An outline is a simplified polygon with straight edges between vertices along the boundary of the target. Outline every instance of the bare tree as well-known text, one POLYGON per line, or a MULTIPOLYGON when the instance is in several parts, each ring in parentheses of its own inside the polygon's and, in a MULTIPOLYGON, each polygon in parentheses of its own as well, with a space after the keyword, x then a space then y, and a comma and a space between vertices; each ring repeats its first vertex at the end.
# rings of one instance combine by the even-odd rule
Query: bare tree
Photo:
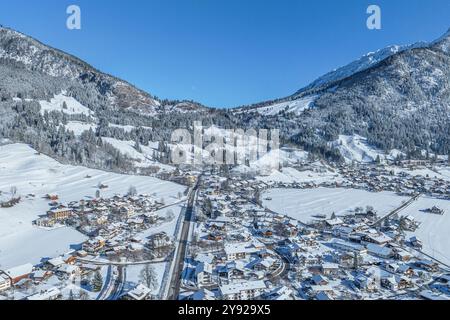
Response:
POLYGON ((10 190, 11 198, 15 198, 15 197, 17 194, 17 187, 15 186, 11 186, 10 190))
POLYGON ((149 288, 155 290, 158 286, 158 282, 156 274, 154 267, 149 264, 147 264, 141 271, 140 276, 140 280, 149 288))
POLYGON ((172 221, 175 217, 175 216, 174 212, 170 209, 166 212, 166 220, 168 221, 172 221))
POLYGON ((135 186, 131 185, 128 190, 128 196, 136 196, 137 194, 137 190, 135 186))

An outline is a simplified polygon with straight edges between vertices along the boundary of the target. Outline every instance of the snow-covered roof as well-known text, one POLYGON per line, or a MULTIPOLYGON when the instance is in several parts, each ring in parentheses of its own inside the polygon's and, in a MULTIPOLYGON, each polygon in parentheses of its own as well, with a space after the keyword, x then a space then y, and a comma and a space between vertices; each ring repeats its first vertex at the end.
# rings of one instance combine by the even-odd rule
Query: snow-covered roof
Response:
POLYGON ((374 244, 368 244, 367 247, 368 251, 373 254, 380 256, 388 256, 392 254, 392 250, 389 248, 384 247, 374 244))
POLYGON ((237 294, 243 291, 254 290, 262 290, 267 288, 264 282, 265 281, 248 281, 246 282, 236 283, 225 285, 220 286, 220 290, 224 295, 237 294))
POLYGON ((224 249, 226 254, 228 255, 242 253, 253 253, 259 251, 249 243, 226 243, 224 249))
POLYGON ((142 284, 140 284, 132 290, 127 293, 129 296, 136 300, 142 300, 149 295, 151 291, 149 288, 142 284))
POLYGON ((9 276, 9 277, 13 279, 19 277, 30 274, 31 273, 33 269, 33 265, 30 263, 26 263, 28 264, 21 265, 10 269, 4 272, 9 276))
POLYGON ((53 299, 59 296, 61 293, 59 289, 55 287, 54 287, 42 292, 34 294, 26 298, 28 300, 37 301, 48 300, 53 299))

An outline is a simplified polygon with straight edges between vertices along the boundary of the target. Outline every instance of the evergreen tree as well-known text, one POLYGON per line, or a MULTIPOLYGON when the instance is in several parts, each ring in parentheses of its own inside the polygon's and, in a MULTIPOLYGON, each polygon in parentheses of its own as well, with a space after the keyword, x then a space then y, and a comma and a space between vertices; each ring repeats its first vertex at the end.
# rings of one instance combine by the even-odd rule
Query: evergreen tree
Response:
POLYGON ((98 270, 95 274, 93 279, 92 280, 91 285, 94 292, 100 292, 103 286, 103 278, 100 272, 98 270))

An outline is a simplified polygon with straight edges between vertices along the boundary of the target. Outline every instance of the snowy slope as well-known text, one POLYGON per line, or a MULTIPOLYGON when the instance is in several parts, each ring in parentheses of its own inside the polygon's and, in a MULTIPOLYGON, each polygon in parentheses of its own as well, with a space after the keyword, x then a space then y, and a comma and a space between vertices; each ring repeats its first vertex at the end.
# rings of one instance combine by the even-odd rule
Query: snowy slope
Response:
POLYGON ((93 112, 88 108, 79 103, 78 101, 71 97, 67 96, 65 92, 61 92, 63 93, 56 95, 49 101, 39 101, 41 108, 41 113, 44 113, 46 111, 50 112, 53 111, 57 111, 68 114, 83 114, 89 117, 93 112), (65 102, 67 109, 62 108, 65 102))
POLYGON ((355 161, 357 162, 368 163, 376 161, 378 155, 382 159, 384 159, 384 155, 382 151, 378 150, 371 146, 367 143, 367 139, 358 135, 354 135, 350 136, 340 135, 338 140, 330 143, 331 147, 338 149, 340 153, 346 162, 350 162, 355 161))
POLYGON ((142 167, 157 166, 166 171, 172 171, 176 169, 169 165, 165 165, 160 163, 153 159, 154 153, 156 153, 158 146, 158 142, 149 143, 149 146, 140 145, 141 151, 135 150, 135 142, 131 141, 125 141, 106 137, 102 137, 103 142, 107 143, 111 145, 118 150, 124 155, 130 158, 135 161, 136 167, 142 167))
POLYGON ((312 83, 308 86, 300 91, 301 92, 327 85, 340 80, 344 79, 353 75, 359 72, 366 70, 393 55, 406 50, 414 48, 423 47, 427 45, 426 43, 418 43, 413 45, 403 46, 393 45, 379 50, 375 52, 371 52, 354 61, 349 64, 342 67, 336 69, 330 72, 319 78, 312 83))
MULTIPOLYGON (((0 268, 8 268, 28 262, 38 263, 42 257, 52 257, 69 251, 71 245, 79 244, 86 238, 75 230, 67 228, 52 230, 44 230, 33 226, 31 222, 49 210, 48 201, 42 198, 47 193, 57 193, 60 197, 60 201, 64 203, 92 198, 95 194, 99 183, 107 184, 109 188, 101 191, 102 196, 109 197, 115 194, 125 194, 130 185, 134 185, 139 193, 155 194, 156 199, 164 198, 166 204, 178 202, 177 193, 185 191, 185 187, 172 183, 149 177, 121 175, 82 167, 63 165, 44 155, 39 155, 27 145, 20 144, 0 145, 0 190, 7 193, 12 186, 16 186, 19 194, 23 196, 23 201, 18 205, 9 209, 0 209, 0 268), (25 198, 26 194, 35 194, 35 198, 25 198)), ((174 209, 175 214, 180 212, 174 209)))
POLYGON ((286 113, 293 113, 299 115, 304 111, 312 107, 315 100, 316 100, 317 96, 306 96, 308 97, 301 98, 296 100, 284 102, 264 107, 257 109, 257 112, 263 115, 269 116, 273 116, 278 114, 283 111, 286 111, 286 113))
POLYGON ((64 126, 66 129, 66 130, 74 132, 75 136, 80 136, 84 131, 88 131, 91 129, 95 132, 97 125, 93 123, 87 123, 76 121, 70 121, 64 126))

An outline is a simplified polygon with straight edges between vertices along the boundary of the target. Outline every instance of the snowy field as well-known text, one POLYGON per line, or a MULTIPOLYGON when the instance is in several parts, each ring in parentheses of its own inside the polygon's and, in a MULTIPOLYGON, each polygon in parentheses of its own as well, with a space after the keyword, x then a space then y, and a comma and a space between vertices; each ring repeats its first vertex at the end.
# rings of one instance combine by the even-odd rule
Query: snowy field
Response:
MULTIPOLYGON (((275 211, 288 215, 303 222, 308 222, 314 219, 313 215, 325 214, 329 217, 334 212, 338 215, 347 214, 357 207, 373 206, 379 215, 383 216, 399 206, 404 201, 409 199, 390 192, 373 193, 362 190, 317 188, 304 190, 294 189, 273 189, 263 194, 263 205, 275 211), (267 198, 273 198, 270 202, 267 198)), ((400 213, 400 215, 410 215, 417 219, 421 224, 420 228, 413 234, 408 236, 416 235, 424 244, 423 251, 446 264, 450 264, 450 201, 432 198, 424 196, 400 213), (437 206, 445 211, 445 215, 434 215, 422 211, 432 207, 437 206)))
POLYGON ((414 234, 424 243, 423 250, 424 252, 445 263, 450 265, 450 201, 437 199, 426 197, 422 197, 405 210, 402 214, 412 216, 418 221, 422 223, 420 227, 414 234), (446 212, 443 216, 423 212, 423 210, 433 207, 433 206, 437 206, 446 212))
POLYGON ((298 220, 306 223, 314 219, 314 215, 321 214, 325 214, 329 217, 333 212, 339 215, 348 214, 357 207, 373 206, 381 217, 402 204, 401 203, 409 198, 405 197, 401 197, 389 192, 373 193, 362 190, 335 188, 337 189, 327 188, 319 188, 315 189, 274 189, 262 194, 264 206, 277 212, 288 215, 298 220), (271 201, 265 200, 272 197, 271 201))
MULTIPOLYGON (((63 228, 52 230, 41 229, 32 225, 32 221, 44 214, 49 209, 48 201, 42 198, 47 194, 58 194, 62 203, 66 203, 94 197, 99 183, 109 185, 108 189, 102 190, 101 195, 105 197, 110 197, 116 194, 124 195, 132 184, 139 193, 153 195, 157 199, 163 198, 167 205, 178 202, 177 194, 186 190, 183 186, 149 177, 122 175, 74 166, 63 165, 44 155, 39 155, 27 145, 17 144, 0 146, 0 191, 7 197, 11 186, 16 186, 22 200, 20 204, 10 209, 0 209, 0 269, 5 269, 29 262, 38 263, 42 257, 52 257, 69 251, 72 245, 77 245, 84 241, 85 237, 73 229, 63 228), (35 197, 25 197, 33 193, 35 197)), ((176 216, 180 211, 174 207, 173 210, 176 216)))

